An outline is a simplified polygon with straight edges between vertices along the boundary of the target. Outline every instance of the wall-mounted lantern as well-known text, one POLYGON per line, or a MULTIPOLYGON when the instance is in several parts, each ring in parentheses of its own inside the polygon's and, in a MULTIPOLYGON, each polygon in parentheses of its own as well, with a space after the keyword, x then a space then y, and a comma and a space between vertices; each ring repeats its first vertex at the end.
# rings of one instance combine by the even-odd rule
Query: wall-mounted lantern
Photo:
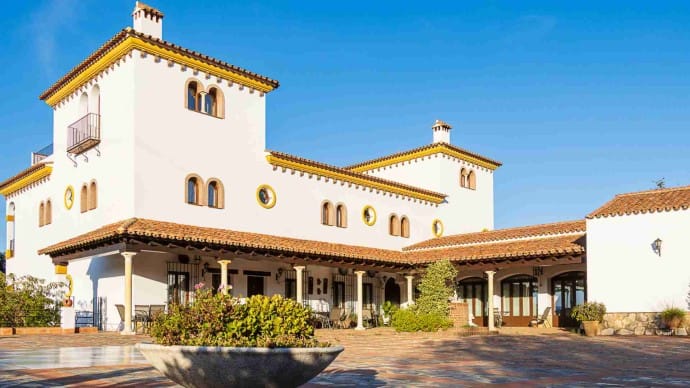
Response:
POLYGON ((655 239, 657 240, 654 240, 653 244, 652 244, 654 252, 657 253, 658 256, 661 256, 661 252, 662 244, 663 241, 659 238, 655 239))

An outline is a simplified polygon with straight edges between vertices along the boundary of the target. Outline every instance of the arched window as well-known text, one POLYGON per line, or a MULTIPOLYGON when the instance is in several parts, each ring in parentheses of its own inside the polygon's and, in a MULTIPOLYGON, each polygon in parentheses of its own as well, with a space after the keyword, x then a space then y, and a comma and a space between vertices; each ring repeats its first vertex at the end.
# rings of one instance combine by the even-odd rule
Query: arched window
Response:
POLYGON ((211 115, 216 115, 217 109, 216 103, 217 103, 215 91, 216 90, 215 88, 205 95, 204 108, 204 112, 211 115))
POLYGON ((410 234, 410 227, 409 220, 406 216, 402 216, 401 221, 401 235, 402 237, 409 238, 410 234))
POLYGON ((223 185, 220 180, 214 178, 210 178, 208 182, 207 187, 207 203, 209 207, 218 208, 224 208, 224 189, 223 185))
POLYGON ((345 205, 343 204, 338 204, 336 208, 336 225, 337 227, 346 228, 347 226, 347 210, 345 205))
POLYGON ((48 225, 52 223, 52 204, 50 199, 49 198, 46 202, 45 206, 44 225, 48 225))
POLYGON ((464 168, 462 168, 460 172, 460 186, 464 188, 467 187, 467 170, 464 168))
POLYGON ((321 209, 321 221, 323 225, 327 225, 331 226, 335 224, 335 218, 334 209, 332 203, 328 201, 323 201, 321 209))
POLYGON ((186 203, 190 204, 201 205, 203 204, 201 196, 202 194, 201 187, 202 189, 202 179, 197 175, 192 174, 186 178, 185 195, 185 199, 186 203))
POLYGON ((83 184, 81 189, 80 202, 80 209, 81 213, 88 211, 88 188, 86 184, 83 184))
POLYGON ((398 217, 394 214, 390 216, 389 223, 389 234, 393 236, 400 236, 400 223, 398 217))
POLYGON ((97 191, 97 185, 96 181, 91 181, 88 191, 88 210, 91 210, 96 209, 97 205, 97 200, 98 196, 97 191))
POLYGON ((468 173, 467 182, 469 188, 475 190, 476 188, 476 175, 474 171, 473 170, 468 173))
POLYGON ((43 201, 41 201, 39 208, 39 227, 41 227, 45 225, 45 205, 43 201))
POLYGON ((89 100, 89 113, 95 113, 100 114, 100 88, 98 85, 94 85, 91 91, 90 97, 89 100))
POLYGON ((193 80, 189 80, 186 85, 185 95, 185 99, 186 103, 185 105, 187 109, 195 111, 202 111, 201 90, 202 90, 200 82, 193 80))
POLYGON ((89 114, 89 97, 87 93, 83 93, 80 97, 79 104, 79 111, 80 117, 85 116, 88 112, 89 114))

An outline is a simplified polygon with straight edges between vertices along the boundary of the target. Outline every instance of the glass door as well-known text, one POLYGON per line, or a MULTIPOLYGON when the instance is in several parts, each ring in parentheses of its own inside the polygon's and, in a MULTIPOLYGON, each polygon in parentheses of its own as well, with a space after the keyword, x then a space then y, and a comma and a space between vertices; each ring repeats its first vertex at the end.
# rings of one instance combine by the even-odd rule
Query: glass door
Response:
POLYGON ((577 321, 570 317, 571 310, 574 306, 582 304, 586 301, 586 277, 585 272, 579 271, 575 271, 562 274, 552 279, 552 290, 554 311, 553 312, 553 325, 559 327, 574 327, 578 326, 577 321))
POLYGON ((189 272, 168 272, 168 304, 186 304, 190 301, 189 278, 189 272))

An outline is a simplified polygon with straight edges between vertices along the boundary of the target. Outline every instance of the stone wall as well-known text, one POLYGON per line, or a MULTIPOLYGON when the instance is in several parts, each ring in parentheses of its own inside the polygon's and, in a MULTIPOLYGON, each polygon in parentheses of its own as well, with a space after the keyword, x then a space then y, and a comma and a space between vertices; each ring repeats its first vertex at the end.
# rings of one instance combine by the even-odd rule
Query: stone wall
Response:
MULTIPOLYGON (((659 312, 639 312, 637 313, 609 313, 605 314, 602 324, 603 328, 602 334, 645 335, 653 335, 657 334, 657 329, 661 329, 664 325, 661 321, 659 312)), ((685 328, 690 328, 690 312, 684 323, 685 328)))
POLYGON ((455 328, 463 327, 469 324, 469 309, 467 303, 455 302, 450 302, 450 318, 453 322, 455 328))

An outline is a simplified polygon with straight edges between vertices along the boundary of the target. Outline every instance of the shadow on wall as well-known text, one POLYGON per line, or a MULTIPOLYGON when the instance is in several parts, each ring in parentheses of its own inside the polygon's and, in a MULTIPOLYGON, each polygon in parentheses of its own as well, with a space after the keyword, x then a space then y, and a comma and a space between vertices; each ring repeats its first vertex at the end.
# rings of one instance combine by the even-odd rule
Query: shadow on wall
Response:
MULTIPOLYGON (((123 277, 124 273, 124 265, 122 260, 118 260, 119 255, 113 255, 109 256, 101 256, 92 258, 87 270, 87 274, 91 280, 92 284, 92 296, 94 301, 98 301, 101 297, 99 292, 100 280, 106 278, 123 277)), ((114 305, 115 301, 111 296, 111 300, 106 303, 102 308, 102 313, 99 319, 103 330, 108 330, 108 315, 109 307, 108 303, 114 305)), ((111 295, 119 289, 124 298, 124 283, 116 286, 116 288, 109 290, 111 295)), ((124 323, 120 322, 117 327, 117 331, 121 331, 124 323)), ((94 309, 97 308, 97 303, 94 303, 94 309)))

